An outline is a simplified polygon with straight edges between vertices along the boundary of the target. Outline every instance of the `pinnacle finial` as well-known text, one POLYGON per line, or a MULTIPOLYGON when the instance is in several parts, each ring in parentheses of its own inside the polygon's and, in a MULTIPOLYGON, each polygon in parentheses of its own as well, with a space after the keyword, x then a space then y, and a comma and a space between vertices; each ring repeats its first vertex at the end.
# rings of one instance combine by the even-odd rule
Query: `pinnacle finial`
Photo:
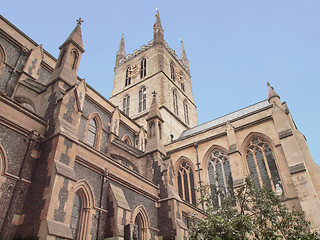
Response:
POLYGON ((82 38, 81 27, 81 23, 84 22, 81 18, 81 17, 77 20, 77 24, 76 26, 69 36, 65 41, 59 48, 61 50, 64 46, 70 42, 74 42, 77 43, 78 46, 83 53, 84 51, 82 38))
POLYGON ((125 53, 125 46, 124 33, 122 33, 122 34, 119 47, 118 53, 126 54, 125 53))
POLYGON ((83 21, 81 17, 77 20, 76 21, 78 25, 81 25, 84 21, 84 19, 83 21))
POLYGON ((157 11, 155 17, 156 15, 156 20, 154 26, 153 25, 154 30, 158 28, 161 28, 162 30, 162 27, 160 19, 158 7, 157 6, 156 11, 157 11))
POLYGON ((269 88, 268 93, 268 101, 270 102, 271 99, 275 97, 280 99, 280 96, 275 92, 273 87, 271 86, 269 82, 267 82, 268 90, 269 88))
POLYGON ((125 48, 124 33, 122 33, 121 39, 120 41, 119 48, 116 54, 116 67, 120 66, 121 62, 121 60, 125 58, 126 54, 125 52, 125 48))
POLYGON ((181 44, 181 48, 180 59, 182 63, 182 65, 186 67, 188 70, 189 68, 189 62, 187 58, 183 43, 182 38, 181 36, 180 38, 181 44))

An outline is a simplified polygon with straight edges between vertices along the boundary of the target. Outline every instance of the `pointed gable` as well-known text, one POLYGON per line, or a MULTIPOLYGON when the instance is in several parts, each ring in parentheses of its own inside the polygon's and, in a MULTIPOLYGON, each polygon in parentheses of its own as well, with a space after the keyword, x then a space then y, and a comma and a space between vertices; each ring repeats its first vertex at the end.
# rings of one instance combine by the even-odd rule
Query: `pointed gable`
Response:
POLYGON ((71 42, 72 42, 83 52, 85 51, 83 45, 82 35, 81 28, 81 17, 78 21, 77 25, 69 36, 65 41, 59 48, 60 50, 66 45, 71 42))

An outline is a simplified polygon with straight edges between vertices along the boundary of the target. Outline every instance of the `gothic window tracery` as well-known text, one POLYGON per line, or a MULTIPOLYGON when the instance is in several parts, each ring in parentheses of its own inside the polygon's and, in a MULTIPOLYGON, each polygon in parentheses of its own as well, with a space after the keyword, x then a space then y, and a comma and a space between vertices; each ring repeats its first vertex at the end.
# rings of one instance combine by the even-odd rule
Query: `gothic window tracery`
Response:
POLYGON ((267 189, 275 191, 277 189, 282 188, 281 180, 279 174, 276 164, 273 152, 270 146, 266 141, 259 137, 252 137, 250 140, 248 145, 246 149, 246 158, 249 170, 251 177, 255 184, 259 187, 263 187, 267 189))
POLYGON ((129 95, 125 95, 125 97, 123 99, 123 112, 129 116, 130 101, 130 97, 129 95))
POLYGON ((189 110, 187 101, 185 99, 184 104, 184 112, 185 122, 188 126, 189 124, 189 110))
POLYGON ((189 162, 183 160, 180 164, 179 166, 177 178, 179 196, 186 201, 195 205, 196 203, 195 193, 194 182, 194 175, 191 167, 189 162))
POLYGON ((142 86, 139 91, 139 112, 145 111, 146 109, 146 87, 144 86, 142 86))
POLYGON ((140 77, 142 78, 146 76, 146 72, 147 62, 145 58, 144 57, 141 61, 140 73, 140 77))
POLYGON ((135 209, 133 213, 132 220, 134 222, 133 235, 133 239, 142 240, 147 240, 152 239, 150 233, 150 222, 147 214, 144 208, 140 205, 135 209))
POLYGON ((88 228, 88 224, 92 219, 92 214, 91 210, 93 206, 94 200, 93 194, 91 189, 88 183, 84 180, 81 180, 76 183, 73 203, 70 222, 71 231, 74 239, 87 239, 90 232, 88 228))
POLYGON ((214 149, 211 153, 207 164, 208 177, 211 191, 214 195, 214 202, 215 206, 219 206, 221 205, 221 201, 225 195, 228 191, 228 188, 232 189, 233 185, 233 182, 231 170, 228 158, 226 154, 218 149, 214 149))
POLYGON ((176 89, 173 89, 172 94, 173 92, 173 103, 174 113, 178 115, 179 114, 178 107, 178 94, 176 89))

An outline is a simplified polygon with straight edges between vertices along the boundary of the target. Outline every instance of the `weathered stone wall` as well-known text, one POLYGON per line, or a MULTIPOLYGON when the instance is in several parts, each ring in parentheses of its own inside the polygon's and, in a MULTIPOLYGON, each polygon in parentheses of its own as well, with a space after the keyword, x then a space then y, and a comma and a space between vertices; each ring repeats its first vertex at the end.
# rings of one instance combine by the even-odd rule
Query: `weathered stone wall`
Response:
POLYGON ((4 67, 0 76, 0 91, 5 91, 10 97, 13 92, 14 88, 17 84, 20 73, 22 70, 26 61, 28 56, 25 52, 23 52, 21 48, 11 43, 5 39, 0 34, 0 43, 2 47, 3 47, 7 57, 5 66, 4 67))

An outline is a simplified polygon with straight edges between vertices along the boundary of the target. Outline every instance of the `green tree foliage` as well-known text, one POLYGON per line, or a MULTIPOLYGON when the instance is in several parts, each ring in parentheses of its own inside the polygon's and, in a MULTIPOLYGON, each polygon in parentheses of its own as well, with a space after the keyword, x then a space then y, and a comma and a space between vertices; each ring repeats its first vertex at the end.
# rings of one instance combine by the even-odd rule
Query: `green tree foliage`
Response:
POLYGON ((218 240, 219 239, 311 239, 320 239, 319 233, 309 231, 310 222, 305 217, 303 213, 295 209, 290 210, 282 203, 281 198, 272 191, 258 188, 254 185, 250 177, 247 177, 243 186, 235 192, 229 190, 221 201, 221 206, 216 207, 216 197, 210 195, 208 187, 203 187, 200 191, 201 195, 200 204, 204 206, 205 217, 200 218, 193 215, 190 219, 190 229, 189 231, 190 239, 218 240))

